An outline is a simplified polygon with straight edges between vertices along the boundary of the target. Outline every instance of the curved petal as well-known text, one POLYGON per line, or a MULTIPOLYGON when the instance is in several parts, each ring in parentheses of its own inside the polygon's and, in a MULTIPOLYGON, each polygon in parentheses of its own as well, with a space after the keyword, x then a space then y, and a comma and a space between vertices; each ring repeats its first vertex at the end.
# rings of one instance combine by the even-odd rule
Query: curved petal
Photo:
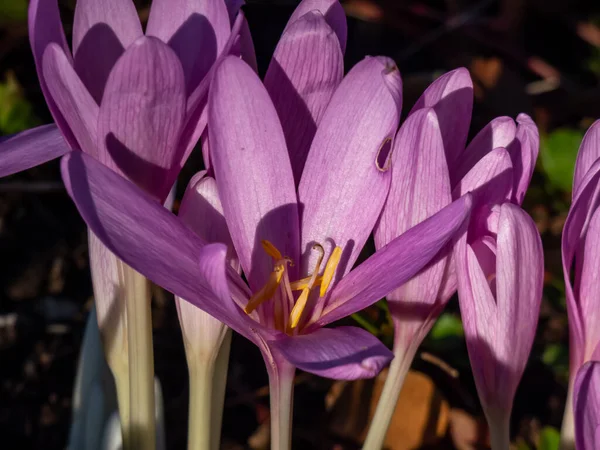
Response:
POLYGON ((98 129, 99 160, 117 170, 161 201, 165 199, 174 182, 179 165, 180 153, 184 152, 177 147, 185 111, 185 92, 182 69, 176 56, 170 48, 156 38, 142 37, 129 47, 116 64, 109 76, 100 110, 98 129))
MULTIPOLYGON (((389 194, 374 235, 376 248, 381 248, 411 228, 439 211, 452 202, 450 182, 443 141, 436 113, 430 108, 423 108, 410 115, 403 124, 395 139, 392 157, 392 180, 389 194)), ((410 304, 430 305, 437 301, 448 258, 441 258, 402 286, 387 296, 388 301, 400 303, 402 307, 410 307, 410 304)), ((424 316, 429 316, 429 311, 424 316)))
POLYGON ((398 126, 401 107, 401 78, 395 65, 391 59, 367 57, 350 71, 334 94, 313 140, 298 189, 299 202, 303 205, 302 218, 302 263, 301 272, 306 275, 316 265, 317 253, 310 250, 316 241, 325 247, 325 261, 335 246, 343 248, 342 258, 334 280, 351 269, 374 226, 384 204, 390 186, 389 153, 392 139, 398 126))
POLYGON ((73 26, 73 43, 74 65, 75 69, 92 96, 98 104, 100 104, 107 79, 112 68, 125 49, 137 39, 143 35, 141 24, 135 6, 131 0, 80 0, 76 2, 73 26))
POLYGON ((316 320, 314 326, 323 326, 367 307, 379 300, 406 282, 428 264, 462 227, 469 216, 472 205, 471 195, 467 194, 395 239, 378 251, 341 280, 331 291, 330 300, 324 309, 321 317, 316 320))
POLYGON ((574 394, 575 430, 576 448, 579 450, 594 450, 600 447, 600 363, 594 361, 586 363, 578 371, 575 379, 574 394))
POLYGON ((600 120, 596 120, 590 127, 586 133, 581 143, 578 153, 575 168, 573 183, 573 197, 574 199, 581 186, 581 183, 594 162, 600 157, 600 120))
MULTIPOLYGON (((561 252, 566 292, 566 300, 569 319, 571 358, 572 367, 579 367, 584 361, 584 356, 586 340, 583 323, 583 312, 579 306, 579 295, 573 288, 571 281, 572 266, 578 251, 586 235, 588 225, 594 213, 600 204, 600 160, 597 160, 592 166, 581 181, 564 226, 561 245, 561 252)), ((580 264, 576 264, 575 271, 575 280, 579 279, 580 264)))
POLYGON ((299 182, 307 155, 319 122, 335 90, 343 78, 343 57, 337 37, 319 12, 309 12, 286 28, 276 48, 265 77, 264 83, 276 109, 284 132, 296 183, 299 182))
POLYGON ((473 85, 468 70, 464 68, 458 68, 441 76, 428 87, 413 107, 409 115, 420 109, 428 107, 433 108, 437 115, 445 148, 446 157, 450 171, 452 172, 464 150, 468 134, 470 124, 473 102, 473 85))
POLYGON ((89 227, 109 250, 140 273, 174 294, 187 300, 250 339, 255 339, 249 328, 262 330, 262 326, 243 313, 230 297, 247 297, 249 293, 238 275, 226 262, 226 247, 222 244, 207 244, 186 227, 182 221, 134 185, 94 159, 80 152, 71 152, 62 159, 62 173, 66 188, 89 227))
MULTIPOLYGON (((258 73, 256 57, 254 46, 249 26, 247 20, 244 19, 239 35, 239 39, 234 47, 234 51, 231 53, 239 56, 258 73)), ((245 3, 245 0, 226 0, 225 2, 227 7, 230 23, 233 29, 235 24, 237 17, 245 3)))
POLYGON ((48 124, 18 133, 13 135, 0 138, 0 177, 7 176, 39 165, 56 158, 70 151, 70 148, 55 124, 48 124))
POLYGON ((77 142, 61 112, 56 105, 47 87, 46 80, 43 71, 42 63, 44 53, 48 45, 55 43, 63 50, 69 62, 72 63, 72 57, 65 36, 58 6, 58 0, 31 0, 29 4, 28 15, 28 24, 29 38, 36 66, 36 69, 42 91, 49 109, 56 123, 64 135, 66 140, 72 149, 78 148, 77 142))
POLYGON ((295 336, 287 336, 267 343, 279 350, 287 360, 299 369, 324 377, 333 379, 350 380, 375 377, 393 358, 393 353, 371 334, 365 330, 355 327, 340 327, 336 328, 322 328, 308 334, 295 336))
POLYGON ((97 137, 97 126, 99 114, 99 108, 74 70, 62 49, 57 45, 53 43, 46 48, 43 59, 43 72, 47 82, 47 87, 56 105, 69 126, 78 143, 77 148, 82 150, 92 155, 97 155, 96 141, 97 137))
POLYGON ((226 219, 241 265, 253 291, 260 289, 267 279, 273 268, 271 257, 262 250, 261 241, 266 239, 272 242, 281 253, 297 261, 299 236, 297 204, 292 172, 285 146, 285 139, 274 108, 265 89, 257 75, 246 63, 235 57, 228 57, 217 67, 211 86, 209 97, 209 135, 213 168, 226 219))
MULTIPOLYGON (((497 387, 497 391, 508 394, 499 398, 509 408, 526 365, 536 332, 541 302, 544 273, 543 251, 541 238, 535 224, 529 215, 519 207, 510 203, 505 203, 500 208, 497 237, 496 282, 496 297, 498 328, 496 339, 496 358, 499 364, 499 373, 498 382, 503 385, 497 387)), ((483 324, 484 328, 490 324, 483 324)))
POLYGON ((191 180, 184 194, 178 213, 178 215, 186 225, 206 242, 219 242, 225 244, 228 248, 228 259, 235 269, 239 270, 239 262, 235 253, 231 236, 228 229, 217 187, 215 179, 209 176, 205 176, 204 172, 199 172, 191 180))
POLYGON ((472 139, 455 168, 451 172, 451 179, 453 187, 488 153, 497 148, 507 148, 513 141, 516 135, 517 128, 513 119, 509 117, 497 117, 487 125, 472 139))
POLYGON ((230 23, 227 8, 223 0, 153 0, 146 30, 147 36, 154 36, 166 43, 174 50, 181 62, 185 76, 187 92, 192 92, 207 74, 224 47, 230 33, 230 23))
POLYGON ((337 36, 342 53, 345 53, 347 34, 347 25, 345 13, 341 5, 338 0, 302 0, 294 11, 286 26, 286 30, 297 20, 306 14, 313 11, 317 11, 321 13, 331 28, 337 36))
POLYGON ((511 144, 506 147, 510 154, 513 164, 515 180, 513 190, 513 201, 520 205, 523 201, 534 171, 539 150, 539 133, 537 127, 533 121, 528 115, 522 113, 517 116, 517 128, 515 138, 511 144))

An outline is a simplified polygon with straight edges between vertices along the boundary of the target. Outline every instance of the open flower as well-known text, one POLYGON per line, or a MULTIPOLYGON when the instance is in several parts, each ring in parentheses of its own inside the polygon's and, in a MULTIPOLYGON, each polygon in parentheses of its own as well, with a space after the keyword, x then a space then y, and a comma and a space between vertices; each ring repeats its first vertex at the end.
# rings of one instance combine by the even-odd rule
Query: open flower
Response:
MULTIPOLYGON (((266 90, 252 69, 239 59, 230 57, 217 67, 212 84, 209 105, 209 137, 216 184, 235 252, 248 282, 247 286, 227 261, 228 247, 223 244, 208 244, 189 230, 183 223, 122 178, 85 155, 71 154, 63 162, 63 176, 67 187, 88 225, 109 249, 141 273, 183 299, 194 304, 257 344, 263 353, 271 379, 292 377, 294 366, 327 377, 350 379, 375 375, 390 359, 391 353, 370 334, 356 327, 322 328, 328 324, 372 304, 415 274, 450 240, 469 215, 471 199, 467 195, 408 231, 350 272, 383 206, 389 185, 387 150, 398 123, 400 107, 400 75, 391 61, 384 58, 367 58, 350 71, 334 94, 316 132, 297 190, 281 124, 266 90)), ((272 387, 272 396, 290 395, 272 387)))

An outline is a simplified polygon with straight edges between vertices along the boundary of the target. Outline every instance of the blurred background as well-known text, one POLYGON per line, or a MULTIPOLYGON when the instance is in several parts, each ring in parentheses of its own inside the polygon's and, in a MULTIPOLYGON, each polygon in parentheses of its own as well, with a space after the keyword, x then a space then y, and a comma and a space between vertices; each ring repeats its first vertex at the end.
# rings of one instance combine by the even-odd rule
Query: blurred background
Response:
MULTIPOLYGON (((445 71, 461 66, 469 68, 476 89, 471 137, 494 117, 527 112, 540 128, 541 148, 536 171, 524 204, 543 236, 546 266, 544 297, 536 340, 525 375, 518 390, 511 422, 514 449, 557 449, 568 375, 568 336, 563 277, 560 260, 560 234, 570 204, 572 175, 577 150, 585 130, 600 114, 600 2, 593 0, 344 0, 349 25, 346 70, 366 55, 385 54, 395 59, 403 76, 405 114, 430 82, 445 71)), ((93 303, 84 225, 62 185, 57 161, 0 180, 0 433, 3 449, 65 449, 71 417, 72 387, 86 318, 93 303)), ((388 449, 486 449, 487 432, 470 371, 457 302, 453 299, 420 349, 400 400, 387 442, 388 449)), ((375 380, 351 383, 334 382, 298 372, 295 402, 294 449, 358 449, 386 373, 375 380)), ((52 121, 39 87, 27 36, 27 0, 0 0, 0 136, 52 121)), ((225 408, 222 447, 226 449, 264 449, 268 439, 268 392, 266 372, 257 348, 234 335, 225 408)), ((184 351, 172 296, 155 287, 153 298, 155 368, 164 390, 167 449, 184 449, 186 440, 188 390, 184 351)), ((290 0, 249 0, 245 8, 257 52, 260 72, 264 74, 280 34, 297 2, 290 0)), ((346 320, 357 323, 391 345, 392 327, 384 302, 346 320)), ((195 151, 179 181, 179 199, 191 175, 201 168, 201 152, 195 151)), ((75 0, 59 0, 65 31, 70 36, 75 0)), ((147 19, 150 1, 135 1, 143 21, 147 19)))

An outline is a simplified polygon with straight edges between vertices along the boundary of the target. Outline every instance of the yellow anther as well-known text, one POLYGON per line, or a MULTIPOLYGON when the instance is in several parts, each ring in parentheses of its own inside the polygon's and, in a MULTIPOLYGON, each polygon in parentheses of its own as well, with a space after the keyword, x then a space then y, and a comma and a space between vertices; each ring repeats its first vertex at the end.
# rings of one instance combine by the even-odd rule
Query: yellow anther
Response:
POLYGON ((275 246, 274 244, 267 240, 262 240, 261 243, 266 253, 270 256, 276 261, 278 261, 282 259, 282 255, 279 251, 275 246))
POLYGON ((333 251, 327 262, 326 266, 324 270, 320 287, 320 297, 324 297, 331 282, 341 258, 342 252, 342 247, 336 246, 333 251))
POLYGON ((297 327, 308 300, 310 292, 310 288, 306 287, 302 292, 300 296, 296 302, 290 314, 290 321, 288 327, 288 332, 290 332, 297 327))
MULTIPOLYGON (((293 291, 297 291, 305 289, 309 285, 310 281, 312 278, 312 276, 309 276, 293 282, 290 282, 290 286, 293 291)), ((316 278, 316 279, 313 286, 317 286, 321 284, 323 278, 324 277, 320 276, 316 278)))
POLYGON ((252 296, 244 309, 247 314, 253 313, 252 312, 265 301, 273 297, 280 283, 285 270, 285 266, 278 264, 271 273, 267 282, 259 291, 252 296))

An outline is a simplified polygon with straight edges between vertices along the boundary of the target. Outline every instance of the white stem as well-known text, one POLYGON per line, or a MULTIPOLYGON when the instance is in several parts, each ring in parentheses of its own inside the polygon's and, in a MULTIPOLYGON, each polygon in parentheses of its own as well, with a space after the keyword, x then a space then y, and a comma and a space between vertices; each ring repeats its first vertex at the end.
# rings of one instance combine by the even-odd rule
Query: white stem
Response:
POLYGON ((486 414, 490 433, 491 450, 510 450, 510 414, 500 413, 496 413, 486 414))
POLYGON ((561 433, 560 450, 575 450, 575 428, 574 423, 573 400, 573 389, 574 383, 570 381, 569 385, 565 408, 563 418, 561 429, 561 433))
POLYGON ((271 450, 290 450, 291 444, 293 402, 294 380, 295 367, 290 364, 286 361, 271 362, 267 362, 267 368, 269 376, 270 398, 271 432, 271 450))
POLYGON ((130 450, 154 450, 156 434, 155 427, 154 380, 151 307, 148 281, 128 265, 122 264, 125 298, 127 314, 127 335, 129 348, 130 400, 130 450))
POLYGON ((392 419, 400 393, 418 346, 414 345, 406 350, 402 344, 397 342, 394 348, 394 358, 389 368, 386 380, 373 418, 366 438, 363 446, 363 450, 380 450, 384 444, 388 429, 392 419))
POLYGON ((218 450, 220 443, 220 435, 228 365, 231 341, 231 331, 229 330, 226 334, 216 357, 210 354, 208 359, 188 352, 188 360, 190 391, 189 405, 188 450, 218 450))

